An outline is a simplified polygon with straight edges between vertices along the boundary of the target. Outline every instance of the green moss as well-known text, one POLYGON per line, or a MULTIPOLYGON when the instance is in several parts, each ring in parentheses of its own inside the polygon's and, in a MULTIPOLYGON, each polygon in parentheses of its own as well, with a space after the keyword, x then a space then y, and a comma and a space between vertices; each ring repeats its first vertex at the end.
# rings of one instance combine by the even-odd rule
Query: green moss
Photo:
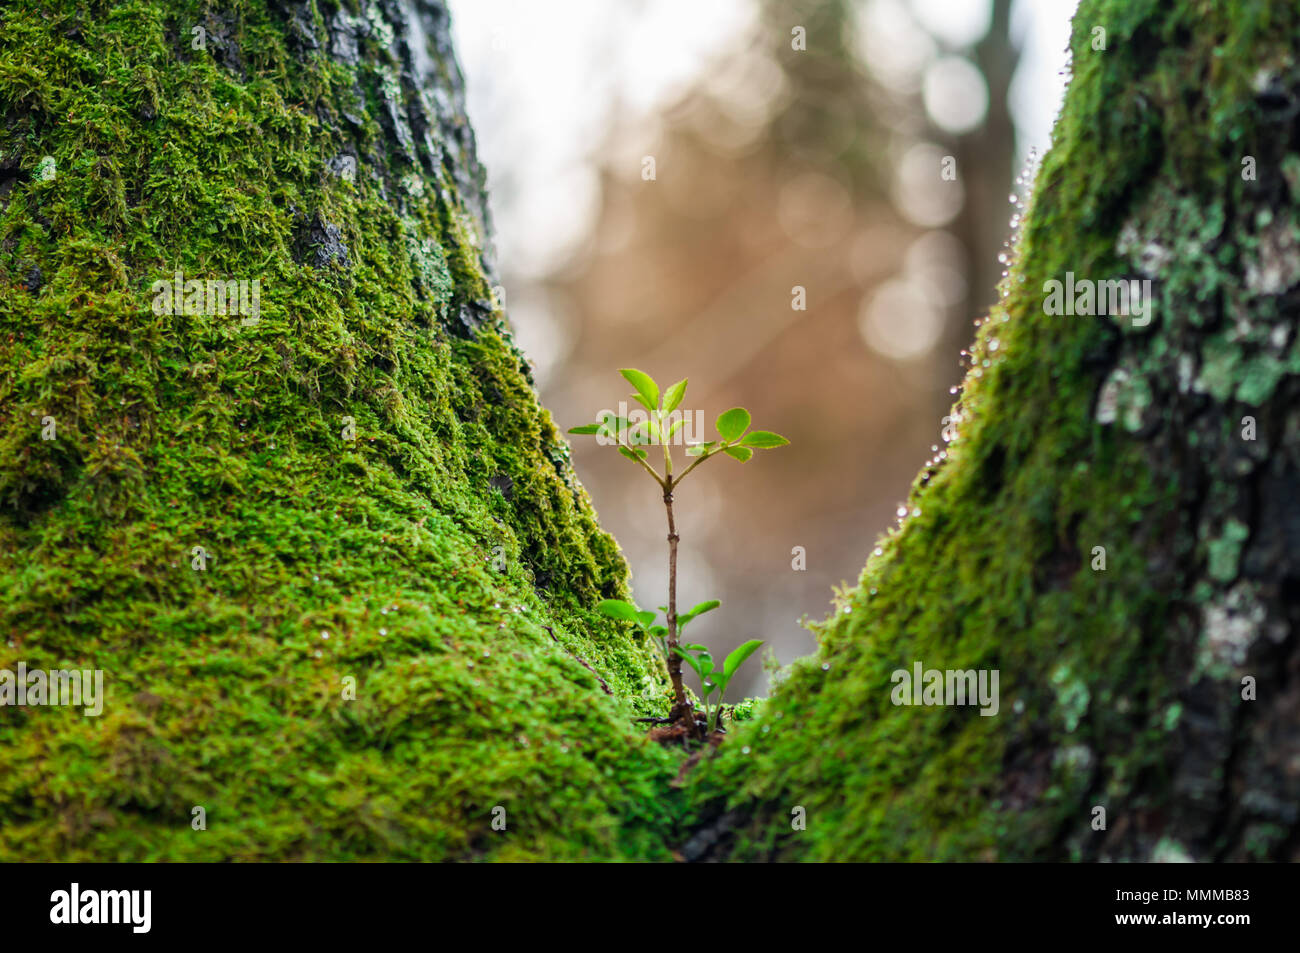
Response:
MULTIPOLYGON (((1205 568, 1219 586, 1235 576, 1243 525, 1228 521, 1231 490, 1211 487, 1203 512, 1184 507, 1174 445, 1233 440, 1244 406, 1272 397, 1282 374, 1299 371, 1277 352, 1277 302, 1269 298, 1269 267, 1286 264, 1287 244, 1252 215, 1269 197, 1241 178, 1242 154, 1259 155, 1262 179, 1295 165, 1268 144, 1255 85, 1261 68, 1292 78, 1300 15, 1290 6, 1236 3, 1214 7, 1143 0, 1083 0, 1072 28, 1073 79, 1034 190, 1004 294, 979 331, 946 457, 917 477, 908 504, 917 514, 880 541, 856 588, 842 595, 832 616, 817 627, 818 657, 797 664, 757 717, 692 774, 691 802, 702 822, 730 808, 742 819, 730 834, 729 857, 828 860, 1058 859, 1096 857, 1102 838, 1089 827, 1094 804, 1134 817, 1165 809, 1172 798, 1168 767, 1187 670, 1170 661, 1186 655, 1201 601, 1228 598, 1213 585, 1194 600, 1183 599, 1205 568), (1044 314, 1044 284, 1070 271, 1088 279, 1154 278, 1152 325, 1044 314), (920 661, 928 669, 999 670, 1001 712, 984 718, 975 707, 904 707, 891 704, 891 673, 920 661), (1181 408, 1201 393, 1223 405, 1191 428, 1181 408), (807 808, 807 830, 790 829, 795 804, 807 808), (1205 546, 1194 519, 1224 531, 1205 546), (1107 50, 1091 49, 1094 25, 1107 30, 1107 50), (1092 565, 1098 545, 1107 553, 1105 570, 1092 565), (1219 326, 1201 354, 1201 329, 1219 326)), ((1252 633, 1239 592, 1218 606, 1221 637, 1208 651, 1227 671, 1252 633)), ((1116 856, 1147 856, 1131 836, 1116 856)))
POLYGON ((596 518, 503 323, 490 320, 471 332, 456 319, 488 286, 451 161, 417 161, 385 133, 386 99, 409 97, 386 45, 365 39, 361 67, 292 48, 293 28, 263 2, 237 4, 223 41, 204 4, 131 0, 91 5, 92 21, 63 3, 5 10, 0 25, 0 98, 20 174, 0 199, 0 618, 0 666, 102 668, 109 700, 102 718, 60 708, 0 709, 0 858, 83 860, 664 858, 681 803, 668 786, 681 759, 643 741, 631 718, 665 711, 666 685, 648 649, 589 610, 603 596, 625 595, 626 564, 596 518), (261 316, 247 326, 236 315, 155 315, 151 285, 179 270, 188 278, 261 279, 261 316), (354 179, 329 171, 336 155, 358 157, 354 179), (190 25, 207 23, 208 50, 190 49, 190 25), (312 225, 336 225, 346 257, 312 225), (207 831, 191 830, 192 808, 206 809, 207 831), (505 808, 506 830, 493 829, 493 808, 505 808), (56 422, 57 439, 41 439, 44 418, 56 422))

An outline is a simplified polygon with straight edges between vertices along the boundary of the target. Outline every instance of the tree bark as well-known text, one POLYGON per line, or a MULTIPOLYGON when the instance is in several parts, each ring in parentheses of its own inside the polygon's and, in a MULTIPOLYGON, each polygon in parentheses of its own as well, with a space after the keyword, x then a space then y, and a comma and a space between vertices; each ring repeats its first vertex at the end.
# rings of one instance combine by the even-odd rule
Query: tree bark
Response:
POLYGON ((0 860, 442 859, 670 856, 666 837, 637 825, 677 770, 667 752, 641 750, 632 718, 665 713, 666 681, 649 648, 591 610, 602 597, 626 597, 626 564, 601 529, 506 325, 491 261, 482 181, 443 4, 426 0, 330 3, 257 0, 228 7, 167 0, 131 3, 27 2, 0 11, 0 620, 0 698, 19 667, 103 673, 102 713, 67 706, 0 704, 0 860), (181 305, 153 288, 179 273, 181 305))
POLYGON ((1188 3, 1129 4, 1083 0, 1073 23, 1073 77, 1051 149, 1039 172, 1008 282, 977 339, 946 458, 917 478, 906 527, 882 540, 859 583, 822 628, 819 657, 798 666, 761 715, 695 777, 701 829, 694 856, 808 859, 1296 860, 1300 855, 1300 653, 1296 637, 1300 614, 1300 358, 1296 306, 1300 298, 1300 73, 1294 63, 1300 16, 1294 4, 1211 12, 1188 3), (1154 313, 1128 316, 1048 313, 1049 281, 1149 280, 1154 313), (927 670, 1000 672, 997 714, 893 693, 919 663, 927 670), (806 809, 807 831, 790 831, 790 811, 806 809))

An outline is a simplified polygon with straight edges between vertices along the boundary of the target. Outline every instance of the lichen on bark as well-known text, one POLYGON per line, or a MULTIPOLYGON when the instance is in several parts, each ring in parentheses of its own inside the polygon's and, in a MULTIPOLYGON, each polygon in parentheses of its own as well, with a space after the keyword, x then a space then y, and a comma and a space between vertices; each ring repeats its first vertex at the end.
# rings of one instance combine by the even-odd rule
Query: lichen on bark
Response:
POLYGON ((1290 4, 1193 4, 1083 0, 1072 25, 1072 78, 1000 302, 980 329, 958 408, 958 438, 913 487, 906 526, 890 534, 820 631, 820 652, 795 668, 762 712, 693 776, 699 856, 796 859, 1296 860, 1300 796, 1296 636, 1300 615, 1300 423, 1296 305, 1300 298, 1298 151, 1300 10, 1290 4), (1001 714, 982 718, 974 708, 912 708, 890 704, 890 673, 919 661, 931 668, 1000 670, 1001 714), (1156 296, 1153 322, 1044 314, 1045 283, 1069 272, 1092 280, 1151 279, 1156 296), (806 830, 791 829, 795 806, 806 810, 806 830), (1097 806, 1106 810, 1106 829, 1094 828, 1097 806))

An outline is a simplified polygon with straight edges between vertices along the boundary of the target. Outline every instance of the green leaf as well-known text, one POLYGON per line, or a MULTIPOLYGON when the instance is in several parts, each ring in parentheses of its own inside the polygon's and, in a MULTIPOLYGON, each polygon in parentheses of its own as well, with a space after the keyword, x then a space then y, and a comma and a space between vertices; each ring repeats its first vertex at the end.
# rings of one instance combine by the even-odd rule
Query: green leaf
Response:
POLYGON ((632 368, 620 369, 620 374, 629 382, 644 399, 642 403, 648 410, 653 411, 657 409, 659 401, 659 388, 653 379, 642 371, 632 368))
POLYGON ((618 449, 621 454, 633 460, 644 459, 647 455, 645 450, 638 449, 634 451, 621 445, 618 449))
POLYGON ((700 615, 720 606, 719 600, 710 600, 697 605, 687 612, 678 617, 679 630, 685 627, 685 625, 700 615))
POLYGON ((597 434, 604 434, 617 439, 618 434, 627 428, 628 424, 627 419, 611 415, 598 425, 597 434))
POLYGON ((627 442, 634 446, 648 445, 652 443, 655 429, 653 421, 638 421, 627 430, 627 442))
POLYGON ((662 625, 651 625, 647 630, 651 635, 660 638, 666 637, 668 631, 666 626, 662 625))
POLYGON ((748 411, 743 408, 738 407, 727 410, 717 418, 715 425, 720 437, 727 442, 735 441, 743 434, 750 424, 751 417, 748 411))
POLYGON ((708 600, 698 604, 690 609, 686 615, 690 617, 694 617, 711 610, 718 608, 721 604, 719 600, 708 600))
POLYGON ((746 447, 734 446, 730 446, 723 449, 725 453, 743 463, 748 461, 752 457, 753 453, 752 449, 746 447))
POLYGON ((656 411, 656 407, 644 396, 638 393, 632 395, 637 402, 648 411, 652 413, 656 411))
POLYGON ((703 674, 696 659, 680 646, 676 646, 675 650, 703 679, 703 674))
POLYGON ((613 432, 620 432, 629 426, 629 419, 617 416, 614 412, 609 412, 597 422, 599 426, 607 427, 613 432))
POLYGON ((712 451, 716 443, 714 440, 706 443, 690 445, 685 451, 687 456, 700 456, 712 451))
POLYGON ((768 431, 757 430, 746 434, 740 442, 740 446, 758 449, 768 449, 788 445, 789 441, 781 435, 768 431))
POLYGON ((600 424, 589 424, 572 428, 568 430, 569 434, 589 435, 596 434, 602 425, 600 424))
POLYGON ((642 624, 639 615, 639 611, 636 606, 626 601, 613 599, 608 599, 600 601, 596 608, 598 612, 610 618, 642 624))
POLYGON ((664 413, 670 413, 678 407, 683 399, 687 388, 688 378, 675 383, 669 387, 664 396, 662 409, 664 413))
POLYGON ((680 418, 671 425, 666 436, 665 442, 671 441, 673 437, 682 427, 686 422, 685 418, 680 418))
POLYGON ((723 672, 728 681, 735 673, 738 668, 763 644, 762 640, 749 640, 731 652, 724 661, 723 672))
POLYGON ((654 623, 656 616, 656 612, 645 610, 647 611, 638 611, 637 616, 642 627, 646 627, 654 623))

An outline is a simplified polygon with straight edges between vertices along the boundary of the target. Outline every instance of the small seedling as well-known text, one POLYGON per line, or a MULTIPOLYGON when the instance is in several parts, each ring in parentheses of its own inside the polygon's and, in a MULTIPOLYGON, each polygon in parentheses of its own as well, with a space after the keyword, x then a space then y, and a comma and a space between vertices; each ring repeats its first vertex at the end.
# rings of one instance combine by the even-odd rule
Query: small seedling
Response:
POLYGON ((703 687, 707 731, 710 735, 716 729, 726 689, 732 677, 743 662, 762 644, 762 640, 749 640, 731 652, 727 657, 721 670, 715 669, 711 654, 704 645, 688 644, 678 646, 677 651, 695 670, 699 676, 703 687), (709 700, 716 692, 717 704, 711 708, 709 700))
POLYGON ((603 600, 597 610, 613 618, 632 622, 654 639, 664 656, 674 693, 674 705, 669 717, 685 726, 692 737, 696 735, 694 707, 687 699, 680 670, 683 657, 701 674, 709 731, 714 730, 721 707, 721 694, 737 669, 762 642, 753 639, 729 654, 721 672, 713 669, 712 660, 702 645, 686 646, 697 653, 694 657, 680 649, 679 638, 685 625, 698 616, 719 606, 718 600, 704 601, 679 617, 676 610, 676 588, 678 536, 673 513, 674 489, 704 461, 724 454, 742 463, 750 461, 755 450, 775 448, 789 444, 787 439, 770 431, 750 430, 751 414, 740 407, 727 410, 716 419, 717 440, 689 445, 684 452, 695 460, 675 477, 670 445, 686 418, 670 419, 684 400, 688 380, 683 379, 662 392, 651 376, 630 367, 619 372, 637 391, 632 396, 646 411, 645 419, 632 420, 607 413, 599 422, 572 428, 570 434, 593 435, 609 439, 622 455, 640 465, 661 488, 668 523, 669 574, 667 606, 658 607, 665 613, 665 624, 656 624, 657 614, 621 600, 603 600), (662 445, 664 466, 662 474, 649 463, 647 446, 662 445), (709 698, 717 690, 719 697, 717 710, 709 718, 709 698))

